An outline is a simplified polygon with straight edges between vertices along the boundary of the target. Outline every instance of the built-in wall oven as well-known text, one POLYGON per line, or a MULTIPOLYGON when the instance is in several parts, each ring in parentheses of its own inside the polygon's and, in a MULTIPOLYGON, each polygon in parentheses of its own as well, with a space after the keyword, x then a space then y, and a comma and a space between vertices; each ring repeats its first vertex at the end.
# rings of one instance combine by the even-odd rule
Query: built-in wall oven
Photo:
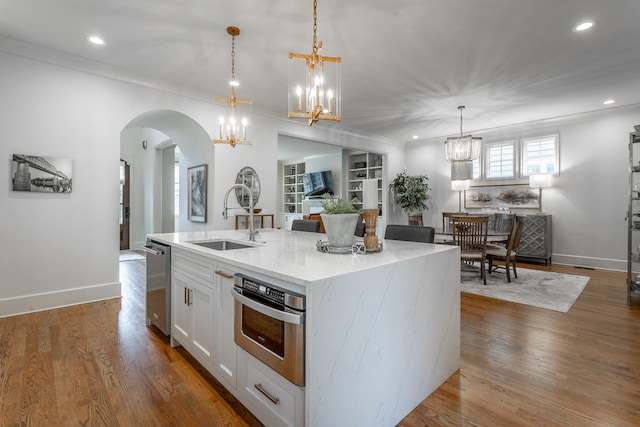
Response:
POLYGON ((293 293, 256 279, 240 274, 235 274, 233 296, 235 300, 234 336, 236 344, 270 367, 296 385, 304 386, 304 343, 305 335, 304 330, 305 296, 293 293))

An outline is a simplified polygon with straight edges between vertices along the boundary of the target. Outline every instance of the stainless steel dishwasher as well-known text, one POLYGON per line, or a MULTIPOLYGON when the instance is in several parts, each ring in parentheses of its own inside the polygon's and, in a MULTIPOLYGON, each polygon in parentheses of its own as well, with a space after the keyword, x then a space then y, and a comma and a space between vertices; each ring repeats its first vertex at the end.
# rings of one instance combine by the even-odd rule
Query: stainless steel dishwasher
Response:
POLYGON ((170 335, 171 301, 171 247, 147 238, 146 244, 141 248, 146 254, 146 307, 147 325, 153 324, 166 335, 170 335))

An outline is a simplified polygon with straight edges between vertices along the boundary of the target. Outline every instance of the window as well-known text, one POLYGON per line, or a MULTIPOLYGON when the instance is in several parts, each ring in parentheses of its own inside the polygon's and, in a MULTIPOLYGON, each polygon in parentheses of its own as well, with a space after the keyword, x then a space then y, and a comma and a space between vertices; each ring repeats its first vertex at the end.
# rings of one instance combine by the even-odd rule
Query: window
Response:
POLYGON ((543 137, 524 139, 522 141, 522 172, 523 176, 545 173, 557 174, 558 170, 558 135, 552 135, 543 137))
POLYGON ((481 178, 480 163, 480 158, 473 160, 472 165, 473 163, 473 179, 476 180, 480 179, 481 178))
POLYGON ((486 144, 485 149, 485 178, 489 179, 504 178, 511 178, 515 177, 515 141, 508 141, 506 142, 494 143, 486 144))

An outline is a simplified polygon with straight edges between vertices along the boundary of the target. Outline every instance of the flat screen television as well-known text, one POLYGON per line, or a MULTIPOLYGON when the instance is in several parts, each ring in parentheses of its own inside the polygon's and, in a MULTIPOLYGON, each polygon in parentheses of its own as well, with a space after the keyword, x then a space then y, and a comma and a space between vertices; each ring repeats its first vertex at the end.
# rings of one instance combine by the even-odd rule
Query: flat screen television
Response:
POLYGON ((316 172, 304 173, 302 177, 303 183, 303 192, 306 197, 316 196, 320 196, 326 193, 334 194, 332 171, 322 171, 320 172, 316 172))

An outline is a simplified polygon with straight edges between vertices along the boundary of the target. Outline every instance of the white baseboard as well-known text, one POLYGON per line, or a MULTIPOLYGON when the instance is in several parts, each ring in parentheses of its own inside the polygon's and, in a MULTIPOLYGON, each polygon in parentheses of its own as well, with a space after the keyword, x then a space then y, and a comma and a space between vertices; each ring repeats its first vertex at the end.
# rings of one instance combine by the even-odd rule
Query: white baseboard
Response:
POLYGON ((554 253, 552 256, 552 262, 556 264, 570 265, 574 266, 592 268, 602 269, 606 270, 625 271, 627 270, 627 264, 626 260, 599 258, 578 256, 554 253))
POLYGON ((10 298, 0 299, 0 318, 75 305, 109 299, 121 297, 121 282, 109 283, 44 293, 28 295, 10 298))

